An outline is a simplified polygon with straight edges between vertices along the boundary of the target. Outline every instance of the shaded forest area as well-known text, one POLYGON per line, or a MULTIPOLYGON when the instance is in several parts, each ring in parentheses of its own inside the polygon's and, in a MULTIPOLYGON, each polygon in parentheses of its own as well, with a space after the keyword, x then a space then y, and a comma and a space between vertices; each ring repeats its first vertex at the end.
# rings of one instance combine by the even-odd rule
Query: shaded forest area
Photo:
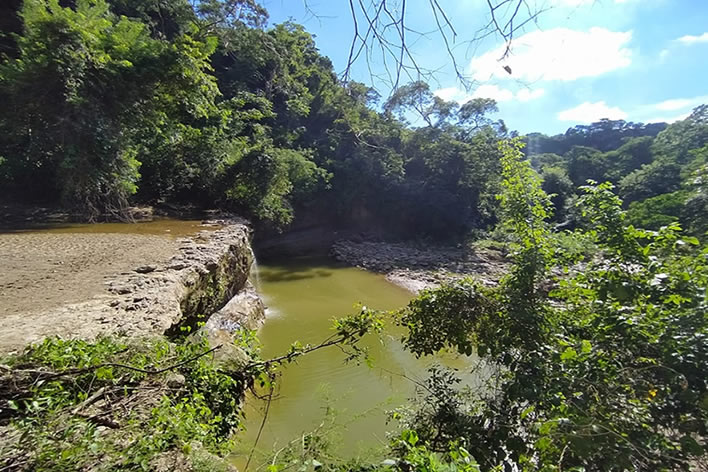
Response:
MULTIPOLYGON (((169 204, 227 208, 256 220, 262 228, 281 229, 303 220, 378 229, 393 235, 454 239, 497 222, 500 163, 499 140, 517 135, 489 116, 498 111, 494 100, 477 98, 461 105, 437 98, 426 83, 415 82, 398 88, 386 101, 362 83, 340 81, 329 59, 319 53, 312 36, 301 26, 290 22, 266 28, 268 14, 256 1, 172 0, 157 3, 145 0, 15 0, 3 3, 0 45, 0 97, 4 110, 0 119, 0 197, 9 201, 61 205, 93 219, 120 213, 131 204, 169 204)), ((576 218, 570 209, 578 187, 589 179, 615 182, 629 208, 631 222, 653 228, 678 219, 695 235, 706 229, 705 164, 708 108, 699 106, 687 120, 670 125, 607 121, 572 128, 559 136, 528 135, 526 151, 554 199, 557 221, 571 227, 576 218)))

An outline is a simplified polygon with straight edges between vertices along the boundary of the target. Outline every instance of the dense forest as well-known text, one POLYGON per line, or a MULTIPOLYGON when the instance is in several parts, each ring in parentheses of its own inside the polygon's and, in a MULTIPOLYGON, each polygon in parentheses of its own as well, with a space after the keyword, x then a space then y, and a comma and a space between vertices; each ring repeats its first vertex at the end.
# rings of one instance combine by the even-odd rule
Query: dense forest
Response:
MULTIPOLYGON (((400 87, 385 102, 365 84, 339 81, 330 61, 317 51, 313 37, 297 24, 287 23, 266 28, 268 13, 255 2, 106 0, 4 2, 0 58, 0 96, 4 111, 0 119, 0 186, 4 199, 44 204, 57 202, 90 218, 119 213, 129 204, 183 204, 230 209, 271 227, 284 228, 298 218, 383 228, 393 234, 455 238, 497 222, 495 193, 500 181, 498 141, 515 134, 489 116, 498 110, 492 99, 473 99, 462 105, 437 98, 426 83, 416 82, 400 87)), ((565 223, 577 188, 589 179, 615 182, 630 208, 631 221, 654 228, 678 218, 699 235, 706 229, 701 170, 706 161, 707 109, 701 106, 688 119, 670 126, 607 121, 572 128, 557 137, 529 134, 527 151, 544 179, 544 189, 555 194, 556 218, 565 223)))
POLYGON ((573 218, 568 213, 577 194, 577 189, 589 180, 614 183, 628 210, 629 221, 636 226, 656 230, 673 222, 680 222, 684 228, 699 236, 708 231, 706 189, 706 165, 708 161, 708 106, 704 105, 695 109, 688 118, 668 126, 664 124, 638 124, 606 120, 587 126, 578 126, 570 129, 563 135, 549 137, 538 134, 529 134, 526 138, 528 143, 527 154, 544 180, 544 190, 553 194, 557 218, 573 218))
POLYGON ((119 211, 129 203, 187 203, 228 208, 260 221, 282 226, 292 221, 296 213, 314 211, 332 219, 356 216, 412 226, 437 213, 440 220, 425 223, 430 232, 461 229, 468 224, 477 225, 491 217, 486 204, 495 172, 497 131, 483 125, 483 114, 494 107, 488 100, 468 105, 458 116, 449 104, 432 104, 432 93, 425 86, 426 120, 434 116, 437 125, 411 132, 390 113, 405 108, 418 91, 397 102, 387 101, 384 114, 373 109, 378 95, 360 83, 339 83, 330 61, 318 53, 312 37, 299 25, 288 23, 264 30, 267 14, 253 2, 189 2, 177 0, 163 4, 139 1, 79 1, 71 5, 59 2, 27 1, 16 11, 19 33, 4 36, 0 88, 5 110, 0 123, 3 193, 18 199, 61 203, 90 216, 119 211))
MULTIPOLYGON (((296 450, 279 450, 266 470, 455 471, 626 471, 703 470, 708 443, 708 250, 704 245, 708 222, 708 105, 698 106, 688 118, 668 125, 605 120, 555 135, 519 135, 491 116, 498 110, 493 99, 475 98, 461 105, 438 98, 424 81, 402 85, 385 100, 365 84, 341 81, 304 27, 290 23, 267 27, 268 14, 255 0, 13 0, 0 5, 0 104, 0 192, 5 200, 34 204, 57 203, 93 219, 120 214, 131 204, 169 204, 224 208, 249 217, 264 228, 284 229, 306 219, 330 224, 380 228, 392 236, 444 241, 487 236, 502 247, 510 268, 495 285, 467 279, 424 292, 403 309, 385 315, 368 309, 334 322, 333 334, 323 346, 339 345, 355 361, 367 354, 357 344, 364 335, 382 331, 385 318, 400 324, 404 348, 422 358, 442 351, 477 355, 487 374, 485 388, 470 389, 460 372, 435 366, 422 384, 423 395, 395 418, 400 431, 391 440, 385 463, 327 456, 324 438, 304 434, 296 450)), ((151 470, 159 456, 176 451, 194 459, 188 470, 217 470, 196 453, 229 454, 231 434, 243 424, 240 398, 246 389, 276 381, 277 368, 321 347, 297 344, 276 360, 260 360, 255 334, 244 331, 236 343, 251 361, 238 369, 210 364, 208 344, 159 342, 133 349, 115 340, 82 341, 50 339, 10 359, 2 372, 20 371, 26 390, 2 411, 22 433, 5 470, 151 470), (182 376, 180 387, 169 390, 143 414, 121 418, 124 437, 99 434, 95 418, 80 418, 70 412, 108 391, 128 399, 127 383, 137 385, 175 368, 182 376)))

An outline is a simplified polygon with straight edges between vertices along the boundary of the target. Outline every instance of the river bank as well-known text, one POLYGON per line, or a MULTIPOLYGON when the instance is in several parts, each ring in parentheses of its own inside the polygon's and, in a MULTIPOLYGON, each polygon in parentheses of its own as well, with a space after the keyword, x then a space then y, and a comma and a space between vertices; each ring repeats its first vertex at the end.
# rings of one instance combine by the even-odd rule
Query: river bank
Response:
POLYGON ((331 249, 331 255, 339 261, 374 272, 385 274, 387 280, 416 294, 423 290, 437 287, 442 284, 468 277, 472 277, 487 285, 494 285, 507 271, 508 263, 501 252, 490 249, 473 251, 459 247, 445 247, 425 245, 417 245, 413 243, 363 242, 348 240, 341 240, 334 243, 331 249))
POLYGON ((198 463, 206 470, 237 470, 221 457, 224 453, 213 445, 228 442, 232 426, 241 420, 243 395, 253 380, 240 371, 258 355, 247 341, 240 342, 238 334, 242 328, 256 329, 264 319, 264 305, 249 279, 254 258, 250 243, 252 231, 247 221, 232 217, 210 221, 156 220, 151 222, 86 224, 29 222, 32 228, 3 228, 0 232, 0 312, 3 327, 0 336, 0 469, 18 471, 48 468, 96 470, 95 464, 124 464, 127 459, 151 470, 193 471, 198 463), (79 438, 82 434, 94 441, 90 447, 79 438), (27 406, 42 403, 41 414, 27 406), (32 421, 14 422, 20 417, 32 417, 32 421), (180 405, 195 406, 187 411, 179 410, 180 405), (64 448, 72 454, 55 454, 64 448))
POLYGON ((0 278, 3 330, 0 334, 0 352, 15 351, 49 336, 68 338, 93 339, 103 335, 147 336, 164 334, 219 312, 219 326, 239 325, 259 322, 263 312, 253 288, 247 283, 253 258, 250 243, 251 230, 245 220, 208 220, 189 237, 175 237, 166 235, 103 233, 0 233, 0 260, 6 269, 0 278), (236 299, 238 303, 227 303, 243 290, 247 295, 236 299))

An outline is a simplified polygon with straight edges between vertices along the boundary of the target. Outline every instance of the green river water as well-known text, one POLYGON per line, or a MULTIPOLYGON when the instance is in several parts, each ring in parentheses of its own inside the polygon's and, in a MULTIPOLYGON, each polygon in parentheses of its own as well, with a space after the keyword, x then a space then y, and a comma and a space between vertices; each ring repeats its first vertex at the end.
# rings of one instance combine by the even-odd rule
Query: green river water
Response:
POLYGON ((190 236, 202 230, 216 230, 218 226, 203 224, 202 220, 183 220, 168 218, 157 218, 153 221, 129 223, 61 223, 39 224, 15 224, 7 226, 0 226, 0 233, 50 233, 54 234, 71 233, 101 233, 134 234, 180 237, 190 236))
MULTIPOLYGON (((249 469, 256 471, 268 453, 282 448, 292 441, 298 442, 305 433, 318 429, 334 438, 335 452, 350 457, 373 454, 387 443, 386 432, 396 427, 387 423, 387 412, 401 405, 414 395, 414 385, 410 379, 424 380, 426 368, 434 361, 417 359, 401 347, 399 330, 388 321, 385 334, 378 340, 374 335, 364 343, 369 349, 374 362, 373 367, 344 362, 346 355, 335 347, 309 354, 295 364, 284 367, 255 454, 249 469)), ((330 335, 331 318, 355 313, 357 302, 374 309, 387 310, 405 306, 412 296, 409 292, 386 281, 383 276, 321 259, 301 259, 284 263, 259 266, 259 289, 267 307, 267 319, 258 334, 263 347, 262 356, 268 358, 284 353, 293 342, 317 344, 330 335)), ((260 429, 266 402, 249 397, 246 407, 246 432, 240 435, 234 461, 242 469, 260 429)), ((462 359, 446 358, 444 364, 466 364, 462 359)))

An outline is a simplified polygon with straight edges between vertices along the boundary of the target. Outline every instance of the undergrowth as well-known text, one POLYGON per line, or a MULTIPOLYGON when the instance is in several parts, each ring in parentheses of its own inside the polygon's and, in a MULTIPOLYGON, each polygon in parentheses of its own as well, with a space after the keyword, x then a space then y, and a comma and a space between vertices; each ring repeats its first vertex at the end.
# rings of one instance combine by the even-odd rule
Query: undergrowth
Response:
POLYGON ((381 332, 383 323, 378 313, 362 308, 360 313, 333 321, 331 336, 316 345, 294 343, 284 355, 265 360, 260 358, 258 341, 253 331, 240 331, 232 335, 233 344, 210 347, 203 331, 181 338, 178 344, 164 338, 127 340, 107 337, 92 341, 50 338, 0 362, 0 471, 125 471, 129 470, 200 471, 236 470, 223 457, 233 449, 233 433, 243 426, 243 394, 255 384, 272 390, 279 368, 313 351, 336 346, 348 353, 348 360, 367 360, 367 352, 357 344, 365 334, 381 332))
MULTIPOLYGON (((94 342, 51 338, 5 361, 2 368, 0 419, 2 431, 0 438, 1 470, 154 470, 163 467, 171 471, 176 462, 191 470, 210 470, 229 469, 218 457, 229 451, 231 433, 240 427, 242 419, 241 401, 244 393, 258 375, 258 371, 240 372, 221 370, 211 357, 212 351, 205 340, 192 340, 175 345, 162 338, 139 343, 113 338, 101 338, 94 342)), ((235 343, 252 358, 258 358, 253 336, 246 336, 235 343)))

